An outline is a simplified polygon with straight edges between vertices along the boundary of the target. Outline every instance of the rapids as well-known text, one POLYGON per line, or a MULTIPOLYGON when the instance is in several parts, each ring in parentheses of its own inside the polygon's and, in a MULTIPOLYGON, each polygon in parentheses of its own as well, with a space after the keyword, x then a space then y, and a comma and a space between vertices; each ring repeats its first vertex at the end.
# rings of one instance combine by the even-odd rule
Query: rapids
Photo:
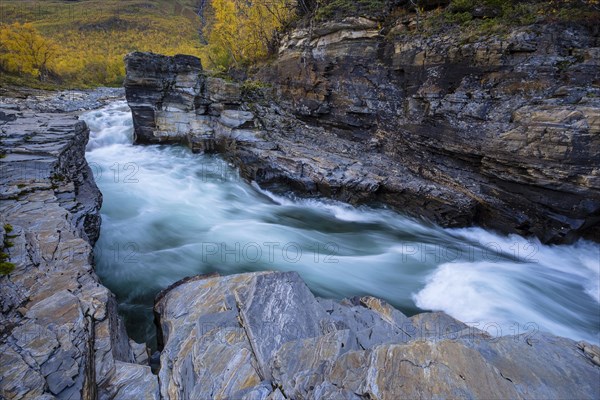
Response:
POLYGON ((382 298, 409 315, 426 310, 442 310, 454 317, 495 335, 535 334, 539 329, 575 339, 584 339, 597 344, 600 339, 600 245, 582 240, 573 245, 547 246, 534 239, 499 235, 479 228, 447 229, 382 208, 357 207, 324 199, 304 199, 267 192, 241 179, 235 169, 218 156, 193 154, 182 146, 132 146, 132 117, 126 103, 121 101, 82 115, 92 130, 86 156, 104 198, 101 235, 95 249, 96 269, 103 283, 115 293, 131 338, 154 345, 153 298, 160 290, 186 276, 214 272, 228 274, 264 270, 297 270, 315 294, 338 299, 358 295, 370 295, 382 298))

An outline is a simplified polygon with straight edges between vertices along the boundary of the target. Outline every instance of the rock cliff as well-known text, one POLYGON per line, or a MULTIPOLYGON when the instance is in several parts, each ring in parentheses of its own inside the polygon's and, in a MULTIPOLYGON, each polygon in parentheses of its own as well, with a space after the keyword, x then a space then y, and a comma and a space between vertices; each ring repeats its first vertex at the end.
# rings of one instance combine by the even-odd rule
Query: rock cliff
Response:
POLYGON ((85 123, 72 116, 61 114, 46 114, 5 104, 0 107, 0 132, 2 141, 0 148, 0 240, 3 256, 15 268, 8 276, 0 276, 0 399, 158 399, 158 382, 150 370, 146 348, 129 340, 117 311, 114 295, 100 283, 93 269, 92 247, 99 235, 101 197, 84 156, 89 131, 85 123))
POLYGON ((331 399, 482 398, 522 399, 531 398, 597 398, 600 394, 600 349, 596 346, 542 334, 494 338, 481 331, 467 326, 442 313, 424 313, 409 318, 377 298, 365 297, 336 301, 315 298, 295 272, 259 272, 222 277, 214 276, 189 278, 174 285, 158 296, 155 307, 164 342, 161 357, 160 388, 163 399, 331 399))
MULTIPOLYGON (((424 313, 409 318, 377 298, 363 297, 337 301, 315 298, 296 273, 263 272, 228 276, 198 276, 180 281, 158 295, 155 306, 161 351, 158 378, 149 370, 147 348, 128 340, 113 295, 100 283, 93 270, 92 247, 98 236, 101 197, 84 157, 89 132, 85 124, 68 114, 51 114, 6 104, 0 106, 0 243, 4 259, 15 265, 13 272, 0 278, 0 397, 10 399, 302 399, 339 398, 350 399, 445 398, 600 398, 600 348, 590 344, 542 334, 493 338, 442 313, 424 313)), ((259 93, 246 93, 248 88, 204 75, 197 62, 186 57, 170 58, 135 53, 129 57, 151 58, 169 64, 171 78, 181 72, 199 86, 190 94, 179 96, 189 100, 187 107, 161 109, 157 102, 150 107, 137 96, 131 105, 155 120, 152 129, 137 131, 148 142, 186 142, 199 151, 219 150, 239 163, 247 175, 264 183, 283 182, 324 193, 313 180, 317 176, 331 176, 324 164, 337 174, 337 179, 361 183, 367 167, 383 168, 385 157, 353 169, 347 150, 360 151, 360 142, 342 139, 329 128, 310 126, 259 93), (303 161, 307 174, 298 176, 291 156, 303 161), (165 127, 176 117, 185 127, 177 132, 165 127), (293 136, 280 138, 282 125, 293 136), (358 143, 357 147, 337 148, 333 145, 358 143), (205 121, 197 129, 191 126, 199 120, 205 121), (311 150, 313 140, 323 146, 311 150), (162 118, 156 118, 156 111, 165 111, 162 118), (334 169, 348 164, 346 171, 334 169)), ((161 104, 176 85, 169 84, 157 98, 161 104)), ((344 189, 356 200, 359 190, 344 189)))
POLYGON ((184 141, 197 151, 219 151, 239 165, 243 175, 263 185, 284 185, 304 194, 329 196, 351 202, 383 202, 402 212, 427 218, 446 226, 476 225, 540 238, 543 242, 562 243, 585 237, 597 240, 600 235, 600 51, 598 28, 580 24, 540 24, 517 28, 504 35, 491 35, 469 40, 458 31, 427 35, 408 30, 411 25, 404 20, 383 28, 379 22, 363 18, 349 18, 292 31, 281 42, 278 57, 253 77, 264 85, 237 84, 205 75, 198 60, 182 56, 172 58, 135 52, 127 57, 126 95, 133 111, 138 143, 184 141))
POLYGON ((419 187, 416 191, 406 185, 380 185, 375 197, 400 208, 419 214, 419 198, 430 198, 433 219, 450 224, 473 223, 504 231, 537 236, 547 242, 569 241, 578 236, 597 234, 599 218, 600 114, 600 40, 597 27, 574 24, 541 24, 516 28, 503 35, 483 35, 474 40, 456 30, 432 35, 408 31, 407 21, 401 20, 383 29, 375 22, 362 18, 352 18, 339 22, 330 22, 311 29, 296 30, 283 40, 277 60, 258 75, 263 79, 274 83, 285 107, 304 120, 322 125, 351 140, 365 142, 365 152, 381 154, 408 170, 397 172, 427 180, 429 188, 419 187), (405 205, 405 197, 414 197, 413 204, 405 205))

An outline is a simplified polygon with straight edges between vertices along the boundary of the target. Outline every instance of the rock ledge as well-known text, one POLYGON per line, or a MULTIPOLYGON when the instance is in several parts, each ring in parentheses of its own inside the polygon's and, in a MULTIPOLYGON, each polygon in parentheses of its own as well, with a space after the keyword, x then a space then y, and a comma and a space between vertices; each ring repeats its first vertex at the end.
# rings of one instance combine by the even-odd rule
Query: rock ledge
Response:
POLYGON ((194 151, 219 152, 239 167, 242 176, 272 190, 283 187, 307 196, 326 196, 352 203, 385 203, 399 211, 452 227, 478 225, 508 233, 539 237, 543 243, 570 243, 582 237, 598 241, 600 237, 600 142, 599 38, 592 28, 575 24, 565 26, 539 25, 517 28, 505 38, 483 37, 474 43, 462 40, 461 35, 431 35, 407 34, 383 36, 374 24, 364 19, 349 19, 317 31, 297 29, 283 39, 277 59, 255 76, 267 87, 259 88, 207 76, 198 60, 188 56, 165 57, 149 53, 131 53, 126 58, 126 96, 133 113, 137 143, 186 142, 194 151))
POLYGON ((163 399, 356 399, 445 398, 503 398, 522 399, 599 398, 600 369, 594 357, 600 354, 597 346, 543 334, 494 338, 443 313, 424 313, 409 318, 379 299, 368 297, 347 299, 340 302, 315 298, 296 272, 257 272, 220 277, 199 277, 182 281, 157 299, 155 310, 163 336, 160 377, 160 389, 163 399))

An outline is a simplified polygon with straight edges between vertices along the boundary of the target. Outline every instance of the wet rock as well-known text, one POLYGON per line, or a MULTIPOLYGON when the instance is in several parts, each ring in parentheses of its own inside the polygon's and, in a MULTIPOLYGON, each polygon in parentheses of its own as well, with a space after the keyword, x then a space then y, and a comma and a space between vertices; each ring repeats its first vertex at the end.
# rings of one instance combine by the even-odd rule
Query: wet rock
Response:
POLYGON ((501 337, 492 339, 479 336, 461 339, 460 342, 477 351, 484 358, 486 363, 494 366, 505 380, 513 385, 518 392, 520 398, 596 398, 600 392, 600 388, 597 383, 600 372, 600 367, 591 360, 585 356, 585 348, 595 347, 586 342, 583 347, 572 340, 553 336, 547 333, 539 332, 534 335, 528 334, 501 337))
POLYGON ((69 399, 92 398, 113 398, 115 393, 145 393, 140 398, 157 399, 157 381, 148 368, 134 363, 144 360, 139 345, 132 348, 118 314, 114 296, 99 281, 92 268, 92 247, 99 234, 101 195, 93 180, 91 171, 85 160, 84 154, 89 132, 86 125, 75 117, 62 114, 46 114, 24 109, 22 103, 12 107, 1 107, 5 116, 0 123, 0 154, 0 225, 13 227, 9 234, 3 227, 1 236, 10 235, 13 246, 5 250, 16 269, 8 275, 0 277, 0 354, 0 397, 8 399, 51 398, 69 399))
POLYGON ((469 337, 476 334, 483 334, 480 330, 468 326, 462 322, 455 319, 443 312, 429 312, 415 315, 410 318, 414 329, 412 337, 416 338, 431 339, 442 339, 447 338, 452 339, 456 339, 464 336, 469 337))
POLYGON ((348 351, 357 350, 352 333, 348 330, 338 330, 325 335, 285 343, 278 352, 272 363, 273 373, 273 380, 281 385, 283 391, 288 398, 309 398, 315 387, 323 384, 323 373, 331 368, 336 359, 348 351))
MULTIPOLYGON (((166 399, 193 398, 228 398, 239 392, 259 384, 261 379, 250 342, 239 322, 234 295, 229 289, 229 282, 215 282, 214 277, 187 282, 168 291, 168 295, 158 299, 154 310, 161 315, 160 326, 162 336, 159 342, 163 347, 161 351, 160 388, 162 397, 166 399), (182 288, 193 287, 197 296, 192 296, 182 288)), ((239 276, 235 281, 244 284, 248 281, 239 276)))
POLYGON ((416 331, 411 321, 400 312, 381 300, 371 297, 365 297, 342 301, 338 303, 331 300, 320 300, 321 304, 331 316, 335 322, 338 329, 349 329, 353 334, 352 338, 355 342, 352 347, 356 349, 369 349, 381 344, 390 343, 401 343, 411 340, 416 331))
POLYGON ((160 383, 162 396, 169 399, 186 398, 231 398, 259 384, 262 380, 271 378, 271 361, 281 346, 288 341, 318 336, 328 329, 333 329, 326 314, 316 301, 306 286, 295 273, 257 273, 218 278, 204 278, 188 281, 171 289, 156 302, 155 311, 159 316, 163 347, 161 357, 160 383))
POLYGON ((492 365, 486 363, 481 355, 459 343, 451 341, 433 342, 419 341, 404 345, 383 345, 362 355, 350 353, 338 360, 328 377, 336 386, 346 388, 362 396, 370 396, 381 399, 408 398, 518 398, 517 392, 510 382, 504 379, 492 365))
POLYGON ((158 382, 155 376, 151 372, 149 366, 145 366, 139 365, 135 366, 119 361, 115 361, 115 367, 114 378, 111 383, 106 395, 99 397, 114 400, 128 400, 132 399, 149 400, 153 400, 158 399, 158 382))
POLYGON ((583 351, 584 354, 591 359, 593 363, 599 366, 600 366, 600 348, 597 346, 582 341, 582 342, 577 343, 578 348, 583 351))
POLYGON ((281 274, 263 274, 254 277, 249 284, 244 287, 236 288, 235 293, 241 320, 247 335, 251 342, 263 377, 270 378, 269 365, 275 354, 283 344, 298 339, 315 337, 334 329, 330 319, 320 306, 305 284, 296 273, 285 273, 281 274))

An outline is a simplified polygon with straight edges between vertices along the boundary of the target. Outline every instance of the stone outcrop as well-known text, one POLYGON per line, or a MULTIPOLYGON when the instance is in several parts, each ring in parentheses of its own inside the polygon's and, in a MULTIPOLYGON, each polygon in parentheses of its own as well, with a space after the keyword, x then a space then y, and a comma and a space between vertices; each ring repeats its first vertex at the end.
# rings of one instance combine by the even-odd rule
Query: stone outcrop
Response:
POLYGON ((161 395, 166 399, 334 399, 465 398, 598 398, 600 369, 593 356, 600 351, 596 346, 543 334, 493 338, 442 313, 425 313, 409 318, 379 299, 365 297, 336 301, 315 298, 295 272, 259 272, 228 276, 200 276, 182 281, 163 292, 157 299, 155 310, 162 335, 160 382, 161 395))
POLYGON ((199 59, 191 56, 179 55, 172 57, 142 53, 132 53, 127 56, 125 60, 129 72, 125 82, 127 100, 133 114, 135 143, 187 143, 196 151, 210 150, 214 139, 215 129, 229 130, 240 127, 253 119, 253 114, 235 110, 241 102, 241 90, 238 84, 231 83, 219 78, 206 77, 204 73, 199 59))
POLYGON ((174 140, 188 143, 195 151, 219 151, 239 166, 243 175, 265 186, 286 187, 308 195, 323 195, 354 203, 383 202, 400 211, 432 220, 445 226, 477 225, 539 238, 544 242, 561 243, 584 237, 596 240, 600 235, 600 93, 600 39, 596 28, 577 24, 542 24, 513 29, 507 34, 470 39, 456 30, 428 35, 410 31, 414 24, 401 20, 389 26, 361 17, 293 30, 281 41, 278 58, 255 75, 266 88, 249 90, 252 85, 233 83, 204 75, 199 61, 181 56, 172 58, 136 52, 128 56, 126 89, 140 143, 174 140))
POLYGON ((101 195, 96 186, 84 156, 89 131, 85 123, 73 116, 35 112, 4 104, 0 109, 0 200, 0 243, 14 269, 8 276, 0 276, 0 399, 158 399, 158 382, 148 366, 146 348, 129 340, 117 311, 117 305, 113 294, 101 284, 93 269, 92 247, 99 234, 101 195))
POLYGON ((456 29, 436 34, 409 32, 411 21, 402 19, 381 29, 377 22, 362 18, 351 18, 291 32, 282 42, 277 60, 259 73, 261 79, 274 84, 282 106, 309 123, 322 125, 342 138, 362 142, 365 162, 374 157, 386 157, 394 174, 381 172, 372 196, 405 211, 426 216, 447 225, 474 223, 503 231, 536 236, 546 242, 567 242, 581 236, 599 238, 600 196, 600 118, 599 84, 600 80, 600 37, 596 27, 573 24, 542 24, 516 28, 505 34, 470 38, 456 29), (407 183, 425 179, 426 184, 411 185, 407 183), (402 173, 406 180, 389 178, 402 173))

